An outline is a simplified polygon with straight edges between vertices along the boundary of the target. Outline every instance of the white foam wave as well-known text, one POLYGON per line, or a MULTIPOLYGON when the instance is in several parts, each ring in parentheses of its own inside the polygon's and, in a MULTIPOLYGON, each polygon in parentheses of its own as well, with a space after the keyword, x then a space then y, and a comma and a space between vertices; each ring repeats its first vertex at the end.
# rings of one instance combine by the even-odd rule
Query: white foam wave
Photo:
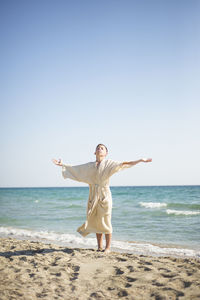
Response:
POLYGON ((65 245, 63 244, 70 245, 74 247, 76 247, 79 243, 82 247, 90 245, 92 246, 95 245, 96 240, 94 238, 84 239, 84 238, 80 236, 76 236, 72 234, 66 234, 58 233, 51 231, 35 231, 24 229, 15 228, 9 227, 0 227, 0 235, 5 236, 10 236, 22 239, 22 238, 26 239, 35 240, 39 240, 43 241, 52 242, 56 244, 60 244, 65 245))
POLYGON ((149 208, 158 208, 165 207, 168 205, 166 203, 152 202, 140 202, 140 204, 142 207, 149 208))
MULTIPOLYGON (((71 247, 84 248, 96 248, 96 238, 84 238, 80 236, 76 236, 75 234, 68 234, 58 233, 51 231, 52 232, 44 231, 35 231, 24 229, 15 228, 9 227, 0 227, 0 236, 7 237, 11 237, 21 239, 26 239, 34 241, 41 241, 45 243, 51 243, 63 246, 71 247)), ((142 255, 166 256, 189 257, 193 257, 200 258, 200 251, 195 250, 191 249, 173 248, 167 247, 167 248, 156 245, 153 245, 149 243, 134 243, 126 241, 122 241, 112 240, 112 250, 114 251, 127 252, 142 255)))
POLYGON ((117 246, 117 249, 121 249, 124 252, 128 251, 132 253, 139 254, 154 256, 166 256, 185 257, 191 257, 200 258, 200 251, 198 251, 191 249, 176 248, 164 247, 153 245, 149 243, 138 243, 120 242, 114 241, 113 243, 113 247, 117 246))
POLYGON ((199 215, 200 213, 200 211, 184 211, 172 210, 168 209, 166 210, 167 214, 182 215, 199 215))

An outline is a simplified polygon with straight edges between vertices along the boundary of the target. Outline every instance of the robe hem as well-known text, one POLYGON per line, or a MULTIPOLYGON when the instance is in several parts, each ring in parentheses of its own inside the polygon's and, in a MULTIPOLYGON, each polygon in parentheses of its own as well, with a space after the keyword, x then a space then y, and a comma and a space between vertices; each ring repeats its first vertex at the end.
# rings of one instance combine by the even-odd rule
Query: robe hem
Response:
POLYGON ((90 231, 88 232, 89 231, 84 231, 76 229, 78 230, 76 231, 84 237, 86 237, 88 234, 93 233, 109 234, 112 234, 113 231, 105 232, 106 231, 101 232, 103 231, 96 231, 92 230, 94 231, 90 231))

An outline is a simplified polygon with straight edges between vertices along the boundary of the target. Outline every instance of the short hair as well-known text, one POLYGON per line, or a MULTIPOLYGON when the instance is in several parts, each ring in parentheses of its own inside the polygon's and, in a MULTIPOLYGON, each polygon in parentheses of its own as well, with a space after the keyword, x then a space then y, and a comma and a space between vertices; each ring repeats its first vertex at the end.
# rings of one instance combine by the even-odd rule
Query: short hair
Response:
POLYGON ((104 146, 108 154, 108 150, 107 147, 103 144, 101 143, 97 145, 96 148, 97 150, 98 146, 104 146))

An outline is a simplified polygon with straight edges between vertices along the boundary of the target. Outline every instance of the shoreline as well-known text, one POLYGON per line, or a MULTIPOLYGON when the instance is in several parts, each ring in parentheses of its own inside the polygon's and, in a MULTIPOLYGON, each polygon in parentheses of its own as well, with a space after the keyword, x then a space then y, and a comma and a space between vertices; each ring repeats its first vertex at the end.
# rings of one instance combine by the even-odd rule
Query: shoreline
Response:
MULTIPOLYGON (((12 238, 20 240, 24 240, 36 242, 41 242, 45 244, 53 243, 58 246, 66 247, 70 247, 83 249, 92 248, 96 249, 96 237, 91 237, 86 239, 79 235, 67 233, 61 233, 44 231, 35 231, 30 229, 26 229, 9 227, 0 227, 0 238, 12 238)), ((112 239, 111 250, 120 253, 126 253, 138 255, 146 255, 158 257, 167 256, 174 257, 187 258, 187 257, 191 258, 200 259, 200 249, 190 246, 177 244, 161 243, 141 241, 116 240, 112 239)))
POLYGON ((64 247, 53 244, 46 244, 39 242, 32 242, 28 240, 21 240, 10 238, 0 238, 0 297, 2 300, 13 299, 32 300, 40 298, 47 300, 52 299, 120 299, 118 298, 143 300, 150 299, 200 299, 200 260, 193 258, 158 257, 143 255, 138 255, 126 253, 112 252, 106 255, 93 249, 87 249, 64 247))

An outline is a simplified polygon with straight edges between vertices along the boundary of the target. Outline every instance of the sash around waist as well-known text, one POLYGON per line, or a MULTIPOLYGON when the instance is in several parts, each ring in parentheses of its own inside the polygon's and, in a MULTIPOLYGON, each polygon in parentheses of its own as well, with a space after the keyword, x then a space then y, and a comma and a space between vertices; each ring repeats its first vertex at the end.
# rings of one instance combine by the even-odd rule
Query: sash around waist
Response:
POLYGON ((99 200, 101 200, 100 201, 104 199, 107 194, 110 198, 110 189, 108 184, 105 185, 101 184, 90 184, 90 192, 88 202, 87 212, 88 216, 92 214, 99 200), (107 190, 105 191, 102 190, 105 188, 107 188, 107 190))

